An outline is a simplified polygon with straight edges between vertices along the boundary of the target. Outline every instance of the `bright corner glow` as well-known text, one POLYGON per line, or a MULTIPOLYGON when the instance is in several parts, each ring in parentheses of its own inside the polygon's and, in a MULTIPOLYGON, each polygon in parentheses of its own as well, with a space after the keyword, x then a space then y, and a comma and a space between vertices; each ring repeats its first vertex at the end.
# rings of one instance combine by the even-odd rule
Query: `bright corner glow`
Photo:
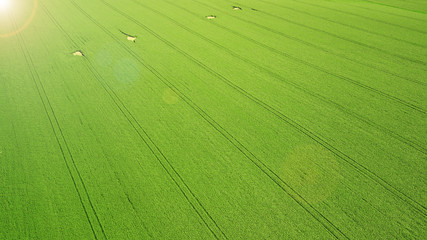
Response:
POLYGON ((0 0, 0 11, 5 11, 10 9, 11 5, 11 0, 0 0))

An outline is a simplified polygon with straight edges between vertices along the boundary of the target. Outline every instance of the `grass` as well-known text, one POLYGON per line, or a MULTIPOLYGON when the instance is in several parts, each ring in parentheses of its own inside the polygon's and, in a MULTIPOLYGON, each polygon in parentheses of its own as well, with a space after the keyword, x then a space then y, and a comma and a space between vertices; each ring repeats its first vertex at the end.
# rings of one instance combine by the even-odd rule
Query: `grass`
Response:
POLYGON ((427 23, 426 6, 422 1, 270 0, 254 1, 146 0, 42 1, 15 0, 10 10, 0 12, 0 209, 0 239, 11 239, 335 239, 421 239, 426 237, 426 103, 427 23), (28 20, 35 7, 37 13, 28 26, 17 32, 28 20))

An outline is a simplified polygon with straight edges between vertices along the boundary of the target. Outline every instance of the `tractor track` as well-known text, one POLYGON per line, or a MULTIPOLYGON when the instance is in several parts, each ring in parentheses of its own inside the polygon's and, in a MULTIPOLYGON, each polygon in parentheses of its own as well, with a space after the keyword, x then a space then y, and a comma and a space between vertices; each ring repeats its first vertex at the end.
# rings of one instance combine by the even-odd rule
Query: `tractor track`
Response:
MULTIPOLYGON (((102 224, 97 214, 83 179, 77 166, 64 135, 62 129, 52 106, 42 83, 36 69, 27 47, 21 33, 17 33, 17 37, 22 51, 37 91, 40 98, 46 114, 60 150, 67 169, 70 176, 79 199, 95 239, 98 239, 95 228, 89 216, 89 211, 83 202, 87 201, 98 224, 102 234, 105 239, 108 239, 106 235, 102 224), (79 190, 79 188, 83 188, 83 190, 79 190), (85 199, 82 195, 86 195, 85 199), (74 176, 75 173, 78 177, 74 176), (68 162, 71 161, 71 164, 68 162)), ((16 24, 13 20, 15 26, 16 28, 16 24)))
POLYGON ((426 216, 426 208, 422 205, 396 188, 367 168, 333 146, 311 131, 267 104, 252 95, 233 83, 222 75, 216 72, 184 51, 180 49, 171 43, 140 22, 106 2, 105 0, 99 0, 118 13, 136 24, 157 38, 207 71, 254 102, 294 128, 318 143, 348 164, 367 177, 383 187, 388 191, 408 204, 419 212, 424 216, 426 216))
POLYGON ((401 142, 411 147, 424 154, 427 154, 427 149, 419 144, 408 139, 360 115, 351 111, 338 103, 331 100, 319 94, 309 90, 294 82, 290 81, 278 74, 273 72, 262 66, 246 58, 245 58, 229 49, 195 31, 181 24, 175 20, 160 12, 144 5, 140 4, 139 5, 152 11, 168 19, 175 24, 196 36, 225 51, 232 56, 237 58, 242 61, 251 65, 262 71, 267 73, 278 80, 287 84, 304 93, 320 100, 353 117, 378 130, 383 132, 401 142))

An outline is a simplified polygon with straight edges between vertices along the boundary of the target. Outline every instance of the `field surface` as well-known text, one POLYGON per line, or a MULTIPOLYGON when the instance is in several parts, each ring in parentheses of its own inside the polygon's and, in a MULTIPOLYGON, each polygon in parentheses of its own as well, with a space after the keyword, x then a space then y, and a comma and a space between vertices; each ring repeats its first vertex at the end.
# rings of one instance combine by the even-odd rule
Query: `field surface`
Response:
POLYGON ((0 239, 328 239, 427 239, 427 2, 422 0, 143 0, 0 0, 0 239))

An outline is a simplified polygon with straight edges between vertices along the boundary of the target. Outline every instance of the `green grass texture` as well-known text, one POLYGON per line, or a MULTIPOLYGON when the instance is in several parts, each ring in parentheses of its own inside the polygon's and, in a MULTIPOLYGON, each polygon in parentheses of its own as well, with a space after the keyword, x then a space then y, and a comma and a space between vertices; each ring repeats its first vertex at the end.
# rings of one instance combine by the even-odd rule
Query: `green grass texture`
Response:
POLYGON ((427 239, 427 234, 427 77, 427 2, 419 0, 243 0, 0 0, 0 239, 243 239, 427 239))

